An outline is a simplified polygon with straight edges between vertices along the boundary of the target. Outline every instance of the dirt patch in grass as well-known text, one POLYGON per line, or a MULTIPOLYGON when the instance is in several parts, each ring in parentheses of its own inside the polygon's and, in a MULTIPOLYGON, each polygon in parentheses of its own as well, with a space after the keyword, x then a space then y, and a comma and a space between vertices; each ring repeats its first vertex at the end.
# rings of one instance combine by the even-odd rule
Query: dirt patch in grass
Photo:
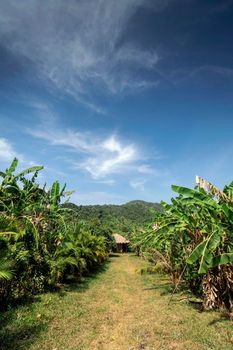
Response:
POLYGON ((0 342, 0 349, 35 350, 152 350, 158 349, 165 350, 227 350, 233 348, 231 341, 233 334, 232 323, 224 318, 218 312, 210 312, 202 313, 187 303, 183 297, 176 295, 170 303, 169 284, 166 278, 156 275, 140 275, 139 270, 146 265, 143 261, 131 254, 126 254, 111 258, 111 262, 105 271, 83 281, 82 287, 78 284, 68 288, 67 292, 60 294, 45 294, 36 302, 28 306, 22 306, 15 310, 11 310, 2 318, 6 321, 0 332, 0 337, 4 335, 4 342, 0 342), (18 338, 7 347, 7 337, 14 335, 16 331, 18 338))

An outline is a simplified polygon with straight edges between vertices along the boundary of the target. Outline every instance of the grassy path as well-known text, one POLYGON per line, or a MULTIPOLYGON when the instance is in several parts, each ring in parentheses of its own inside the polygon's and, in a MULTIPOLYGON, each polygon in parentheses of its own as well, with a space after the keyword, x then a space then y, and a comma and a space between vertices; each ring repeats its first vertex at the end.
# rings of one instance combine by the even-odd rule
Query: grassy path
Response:
POLYGON ((202 313, 180 300, 182 296, 176 296, 172 302, 168 304, 171 295, 167 293, 168 286, 167 281, 153 275, 142 276, 136 271, 146 265, 143 261, 132 255, 123 255, 119 257, 111 258, 111 262, 104 272, 100 273, 78 285, 70 287, 68 291, 64 293, 44 294, 31 304, 22 306, 8 312, 1 317, 0 344, 0 350, 85 350, 170 350, 208 350, 223 350, 233 349, 233 345, 230 340, 233 335, 233 326, 231 322, 221 317, 220 313, 210 312, 202 313))

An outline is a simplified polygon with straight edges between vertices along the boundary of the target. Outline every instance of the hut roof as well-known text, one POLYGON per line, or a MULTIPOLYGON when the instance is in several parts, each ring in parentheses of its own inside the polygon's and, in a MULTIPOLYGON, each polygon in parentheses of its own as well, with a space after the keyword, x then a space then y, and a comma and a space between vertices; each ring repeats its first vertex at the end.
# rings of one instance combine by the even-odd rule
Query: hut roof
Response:
POLYGON ((114 240, 115 238, 116 243, 120 243, 120 244, 124 243, 128 243, 131 242, 124 237, 119 234, 115 233, 114 235, 113 233, 114 240))

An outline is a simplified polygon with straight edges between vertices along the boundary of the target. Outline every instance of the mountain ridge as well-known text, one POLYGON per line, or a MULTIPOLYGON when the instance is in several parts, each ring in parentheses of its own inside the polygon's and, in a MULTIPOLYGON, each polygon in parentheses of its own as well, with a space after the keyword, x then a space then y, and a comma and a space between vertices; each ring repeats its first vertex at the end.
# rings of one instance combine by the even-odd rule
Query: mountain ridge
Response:
POLYGON ((119 205, 115 204, 93 205, 79 205, 72 203, 68 203, 65 205, 76 211, 78 216, 81 220, 88 221, 98 220, 104 224, 111 222, 111 226, 113 230, 127 231, 126 227, 131 226, 141 226, 147 221, 151 220, 153 216, 152 210, 162 211, 162 206, 158 203, 148 202, 141 200, 133 200, 126 203, 119 205))

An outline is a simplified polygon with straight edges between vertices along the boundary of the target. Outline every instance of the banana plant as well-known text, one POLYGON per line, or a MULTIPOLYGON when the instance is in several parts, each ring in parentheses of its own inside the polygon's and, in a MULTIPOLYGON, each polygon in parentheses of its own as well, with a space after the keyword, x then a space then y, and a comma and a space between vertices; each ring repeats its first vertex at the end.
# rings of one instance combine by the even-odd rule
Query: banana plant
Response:
POLYGON ((11 301, 31 293, 42 292, 48 285, 52 286, 65 280, 69 277, 78 277, 85 271, 89 271, 95 265, 107 258, 106 242, 103 238, 92 234, 89 227, 84 227, 73 210, 62 205, 61 203, 64 196, 69 196, 72 192, 65 192, 66 184, 61 188, 59 181, 54 182, 50 190, 46 190, 46 184, 42 188, 37 182, 38 172, 44 167, 38 166, 33 166, 17 173, 18 160, 15 158, 8 168, 0 173, 1 180, 0 185, 0 304, 7 305, 11 301))
POLYGON ((14 265, 13 261, 10 257, 9 251, 8 247, 7 242, 5 239, 5 237, 11 235, 15 233, 9 232, 1 232, 0 235, 1 240, 0 241, 0 280, 9 280, 13 277, 14 271, 14 265))
POLYGON ((11 280, 13 278, 14 274, 14 265, 13 261, 9 260, 2 252, 0 255, 0 280, 11 280))
POLYGON ((150 256, 154 254, 159 259, 166 260, 170 267, 169 271, 171 275, 173 283, 177 286, 177 281, 183 280, 191 288, 195 287, 198 293, 203 293, 205 304, 214 307, 219 306, 221 301, 227 305, 230 305, 231 297, 229 293, 229 289, 232 284, 229 269, 232 270, 233 254, 233 182, 224 188, 224 192, 227 196, 227 202, 223 198, 219 198, 201 188, 190 189, 186 187, 178 186, 172 186, 173 191, 177 193, 177 197, 171 199, 171 204, 161 202, 164 208, 164 212, 156 215, 153 221, 142 232, 138 233, 133 239, 134 246, 140 246, 140 250, 150 256), (208 295, 214 295, 211 288, 215 288, 216 299, 212 298, 212 302, 208 299, 208 295), (223 291, 223 285, 228 286, 228 289, 223 291), (228 302, 224 301, 228 298, 228 302), (212 286, 209 281, 212 281, 212 286))
POLYGON ((2 172, 1 170, 0 175, 3 179, 1 186, 14 185, 16 182, 20 177, 30 173, 39 171, 43 169, 43 166, 36 166, 30 167, 14 175, 14 173, 18 165, 18 159, 16 158, 14 158, 9 168, 4 172, 2 172))

